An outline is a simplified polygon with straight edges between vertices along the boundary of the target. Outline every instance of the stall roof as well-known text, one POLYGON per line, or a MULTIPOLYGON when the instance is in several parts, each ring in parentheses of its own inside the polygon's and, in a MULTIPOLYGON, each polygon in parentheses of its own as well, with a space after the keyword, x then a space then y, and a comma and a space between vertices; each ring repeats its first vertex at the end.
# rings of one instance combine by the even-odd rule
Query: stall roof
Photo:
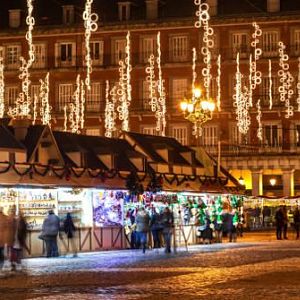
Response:
POLYGON ((14 136, 8 129, 8 128, 2 125, 0 125, 0 149, 9 149, 21 151, 26 151, 26 149, 14 136))

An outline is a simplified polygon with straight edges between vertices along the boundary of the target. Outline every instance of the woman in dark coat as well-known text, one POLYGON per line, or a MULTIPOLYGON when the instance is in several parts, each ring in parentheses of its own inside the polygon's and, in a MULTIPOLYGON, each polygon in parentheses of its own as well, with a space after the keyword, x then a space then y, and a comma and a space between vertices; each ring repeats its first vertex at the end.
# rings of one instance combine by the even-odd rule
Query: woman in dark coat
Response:
POLYGON ((63 229, 67 237, 68 241, 68 247, 70 244, 73 252, 73 257, 77 257, 77 248, 75 242, 75 234, 76 228, 73 222, 73 221, 72 217, 70 213, 67 213, 66 218, 64 221, 64 224, 63 229))

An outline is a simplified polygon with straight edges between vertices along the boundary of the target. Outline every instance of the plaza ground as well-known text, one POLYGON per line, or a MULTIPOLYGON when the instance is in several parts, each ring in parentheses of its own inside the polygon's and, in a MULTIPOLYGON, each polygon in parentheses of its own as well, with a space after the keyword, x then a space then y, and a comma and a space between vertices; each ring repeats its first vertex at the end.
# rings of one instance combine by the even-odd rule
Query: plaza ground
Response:
POLYGON ((65 257, 52 259, 38 258, 24 260, 26 273, 13 274, 0 278, 0 299, 6 300, 31 299, 125 299, 280 299, 300 299, 300 241, 294 239, 293 233, 289 235, 289 240, 276 241, 273 232, 263 232, 261 233, 248 233, 236 243, 229 243, 189 246, 187 252, 185 248, 178 248, 176 254, 165 254, 163 250, 148 250, 145 255, 139 250, 127 250, 87 253, 81 254, 77 258, 65 257))

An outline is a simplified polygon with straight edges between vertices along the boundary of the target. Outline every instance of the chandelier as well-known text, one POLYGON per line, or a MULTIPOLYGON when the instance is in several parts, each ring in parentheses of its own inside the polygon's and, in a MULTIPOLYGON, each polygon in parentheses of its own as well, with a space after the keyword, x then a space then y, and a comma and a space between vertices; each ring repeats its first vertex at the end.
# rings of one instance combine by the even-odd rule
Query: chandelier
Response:
POLYGON ((193 134, 197 137, 202 136, 202 125, 207 121, 212 119, 214 108, 215 110, 215 104, 212 99, 206 99, 202 96, 202 92, 200 88, 195 88, 192 92, 192 97, 189 99, 185 98, 180 104, 180 108, 184 115, 184 118, 193 123, 193 134))

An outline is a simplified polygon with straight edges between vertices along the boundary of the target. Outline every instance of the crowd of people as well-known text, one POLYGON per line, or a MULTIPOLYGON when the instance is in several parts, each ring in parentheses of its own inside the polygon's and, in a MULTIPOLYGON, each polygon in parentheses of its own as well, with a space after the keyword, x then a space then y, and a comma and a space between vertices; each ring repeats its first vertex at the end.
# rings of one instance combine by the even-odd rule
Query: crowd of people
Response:
POLYGON ((150 214, 144 207, 140 207, 137 212, 133 209, 129 209, 127 215, 125 227, 125 231, 129 241, 132 249, 142 248, 144 254, 148 246, 148 241, 149 233, 151 232, 153 243, 153 248, 160 249, 164 243, 165 247, 165 252, 170 254, 171 250, 171 243, 174 225, 174 218, 173 213, 168 206, 161 211, 154 207, 151 208, 150 214))

